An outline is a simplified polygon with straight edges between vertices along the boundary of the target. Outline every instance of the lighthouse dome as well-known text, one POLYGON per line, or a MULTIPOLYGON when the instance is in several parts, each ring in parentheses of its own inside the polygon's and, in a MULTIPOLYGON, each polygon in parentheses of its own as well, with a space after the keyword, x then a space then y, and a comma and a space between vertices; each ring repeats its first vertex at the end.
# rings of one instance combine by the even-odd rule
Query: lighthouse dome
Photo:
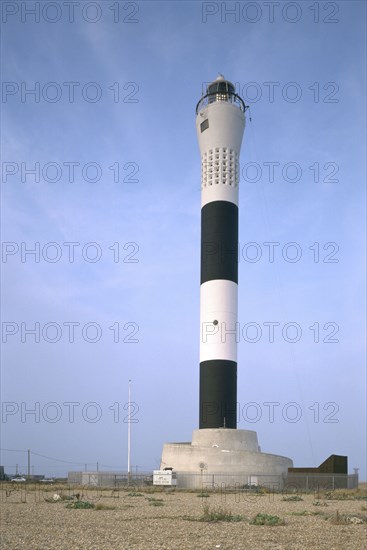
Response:
POLYGON ((207 87, 207 94, 234 94, 235 92, 235 87, 230 81, 226 80, 222 74, 218 74, 218 76, 215 81, 214 81, 210 84, 207 87))
POLYGON ((198 113, 209 105, 216 103, 230 103, 237 106, 244 112, 247 107, 241 97, 236 94, 235 87, 233 83, 225 79, 225 77, 220 73, 217 78, 207 86, 206 93, 199 101, 196 107, 196 113, 198 113))

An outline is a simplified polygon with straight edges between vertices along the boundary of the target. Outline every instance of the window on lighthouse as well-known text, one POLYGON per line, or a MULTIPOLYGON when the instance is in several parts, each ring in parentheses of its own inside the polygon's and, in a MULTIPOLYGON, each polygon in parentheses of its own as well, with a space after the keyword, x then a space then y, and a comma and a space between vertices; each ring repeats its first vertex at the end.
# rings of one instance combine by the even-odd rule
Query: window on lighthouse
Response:
POLYGON ((219 94, 216 94, 216 101, 228 101, 228 96, 229 98, 228 94, 224 94, 223 93, 219 94))
POLYGON ((201 133, 205 131, 205 130, 209 128, 209 120, 208 119, 204 120, 200 125, 201 131, 201 133))

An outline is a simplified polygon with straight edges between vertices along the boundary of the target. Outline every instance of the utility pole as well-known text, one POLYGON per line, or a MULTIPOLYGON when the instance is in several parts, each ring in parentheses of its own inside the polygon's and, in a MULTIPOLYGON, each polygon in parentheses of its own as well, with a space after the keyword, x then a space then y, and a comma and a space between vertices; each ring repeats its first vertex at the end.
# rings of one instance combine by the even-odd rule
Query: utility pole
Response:
POLYGON ((128 450, 128 460, 127 464, 128 476, 128 484, 130 484, 131 476, 131 417, 131 380, 129 380, 128 391, 128 444, 127 442, 128 450))
POLYGON ((31 465, 30 458, 30 454, 31 452, 29 448, 27 452, 28 454, 28 464, 27 473, 28 471, 27 476, 28 480, 30 480, 31 470, 31 468, 30 463, 31 465))

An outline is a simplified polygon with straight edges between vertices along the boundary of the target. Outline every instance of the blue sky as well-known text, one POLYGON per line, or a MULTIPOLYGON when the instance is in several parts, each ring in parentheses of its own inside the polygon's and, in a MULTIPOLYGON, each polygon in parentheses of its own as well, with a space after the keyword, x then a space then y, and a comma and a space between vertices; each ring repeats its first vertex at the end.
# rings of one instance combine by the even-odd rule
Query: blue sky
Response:
POLYGON ((102 468, 127 469, 126 410, 128 379, 132 379, 133 400, 139 408, 132 429, 132 465, 142 471, 158 467, 163 442, 189 440, 198 423, 200 212, 200 159, 195 129, 195 106, 206 84, 222 72, 251 107, 241 152, 240 211, 239 323, 245 331, 239 343, 238 378, 239 428, 256 430, 263 451, 292 457, 296 466, 316 466, 333 453, 349 456, 349 469, 361 467, 361 478, 366 480, 365 461, 365 130, 365 3, 356 2, 319 3, 319 22, 310 2, 297 2, 297 12, 281 2, 271 23, 266 3, 257 1, 257 14, 242 3, 226 2, 228 8, 240 6, 237 17, 221 11, 221 2, 120 2, 119 21, 113 21, 112 2, 105 1, 88 8, 81 2, 71 23, 63 2, 59 2, 59 21, 51 23, 57 11, 40 12, 39 23, 21 11, 24 3, 30 9, 36 2, 18 3, 19 11, 11 16, 15 2, 8 2, 2 25, 2 298, 2 448, 15 450, 3 452, 2 462, 10 472, 26 469, 26 453, 14 451, 31 449, 34 471, 55 475, 99 462, 102 468), (40 342, 21 328, 40 324, 40 342), (40 262, 23 251, 40 245, 40 262), (39 162, 39 181, 21 167, 33 168, 39 162), (277 323, 273 342, 269 342, 268 323, 277 323), (39 97, 20 93, 39 85, 39 97), (75 242, 75 262, 69 261, 70 244, 75 242), (69 325, 76 322, 74 342, 70 342, 69 325), (266 243, 276 243, 273 263, 266 243), (74 82, 74 102, 69 99, 70 82, 74 82), (70 163, 75 163, 74 182, 69 176, 70 163), (39 418, 25 411, 39 407, 39 418), (269 178, 269 163, 274 163, 274 178, 269 178), (294 330, 301 331, 293 344, 294 330), (74 406, 74 422, 68 415, 74 406))

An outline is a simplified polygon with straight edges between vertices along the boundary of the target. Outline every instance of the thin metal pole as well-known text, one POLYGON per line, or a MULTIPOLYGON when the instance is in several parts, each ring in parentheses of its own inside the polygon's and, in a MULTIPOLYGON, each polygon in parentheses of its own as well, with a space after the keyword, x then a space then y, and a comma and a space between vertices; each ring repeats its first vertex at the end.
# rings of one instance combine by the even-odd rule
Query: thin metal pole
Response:
POLYGON ((128 472, 128 480, 130 484, 131 470, 131 420, 130 416, 131 402, 131 380, 129 380, 128 391, 128 462, 127 466, 128 472))
POLYGON ((30 451, 28 448, 28 474, 27 476, 29 481, 30 477, 30 473, 31 471, 30 464, 30 451))

